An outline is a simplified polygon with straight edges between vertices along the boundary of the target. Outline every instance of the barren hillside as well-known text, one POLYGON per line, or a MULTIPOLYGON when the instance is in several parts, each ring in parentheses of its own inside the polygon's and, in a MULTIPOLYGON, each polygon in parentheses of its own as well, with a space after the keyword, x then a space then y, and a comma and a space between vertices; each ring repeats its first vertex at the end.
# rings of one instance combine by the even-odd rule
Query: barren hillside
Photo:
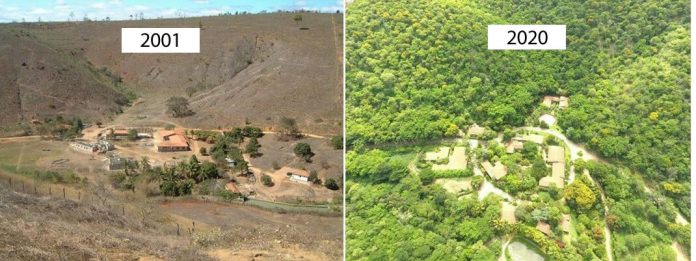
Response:
MULTIPOLYGON (((342 51, 342 16, 337 14, 303 14, 303 21, 297 22, 293 21, 294 14, 265 14, 195 18, 111 22, 60 23, 41 25, 8 25, 4 27, 28 31, 40 41, 61 54, 72 54, 75 60, 87 60, 97 68, 122 78, 124 83, 142 99, 114 120, 118 123, 150 125, 172 122, 186 126, 207 128, 221 126, 233 126, 243 124, 247 120, 258 126, 273 127, 281 116, 294 117, 304 131, 322 134, 335 134, 341 130, 342 108, 342 67, 340 55, 342 51), (200 54, 120 54, 120 27, 198 27, 202 25, 200 54), (175 119, 165 114, 164 100, 174 95, 188 97, 196 114, 187 118, 175 119)), ((75 98, 91 102, 95 93, 75 98)), ((30 46, 25 48, 28 53, 39 47, 30 46)), ((18 50, 19 46, 10 46, 8 50, 18 50)), ((12 72, 4 67, 2 72, 12 72)))
POLYGON ((124 105, 128 102, 122 90, 116 90, 113 80, 73 55, 56 50, 36 39, 34 35, 27 30, 19 28, 0 28, 0 127, 11 125, 21 122, 28 122, 32 119, 42 119, 47 116, 56 115, 70 116, 75 115, 91 120, 107 117, 119 111, 119 105, 124 105))

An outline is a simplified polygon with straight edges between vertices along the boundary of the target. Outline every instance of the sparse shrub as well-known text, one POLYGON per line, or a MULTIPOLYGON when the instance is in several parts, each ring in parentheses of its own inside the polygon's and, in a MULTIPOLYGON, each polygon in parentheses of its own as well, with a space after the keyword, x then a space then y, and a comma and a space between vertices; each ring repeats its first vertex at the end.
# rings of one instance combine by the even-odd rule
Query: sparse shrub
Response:
POLYGON ((171 97, 166 101, 167 111, 173 117, 184 117, 193 115, 194 113, 189 107, 189 103, 187 99, 183 97, 177 96, 173 96, 175 97, 171 97))
POLYGON ((226 235, 220 228, 216 228, 211 230, 205 231, 198 231, 194 232, 192 236, 192 240, 194 244, 203 247, 208 247, 216 245, 220 242, 225 241, 226 235))
POLYGON ((336 135, 338 136, 333 136, 331 139, 331 144, 334 149, 343 149, 343 139, 342 135, 336 135))
POLYGON ((199 150, 200 154, 206 156, 208 155, 207 148, 203 147, 202 146, 199 150))
POLYGON ((312 170, 309 175, 308 180, 309 181, 315 184, 321 184, 321 179, 318 178, 318 174, 316 170, 312 170))
POLYGON ((138 136, 136 135, 138 134, 137 130, 133 129, 130 129, 128 133, 127 138, 128 140, 133 141, 137 140, 138 136))
POLYGON ((280 169, 280 166, 278 162, 274 161, 272 163, 272 167, 275 171, 276 170, 280 169))
POLYGON ((340 188, 338 183, 337 183, 335 179, 331 178, 329 178, 325 183, 325 187, 331 190, 338 190, 340 188))
POLYGON ((247 144, 245 148, 245 152, 249 154, 252 157, 258 157, 262 154, 257 150, 261 147, 258 142, 257 138, 253 137, 252 137, 247 144))
POLYGON ((274 186, 274 183, 272 179, 269 175, 265 174, 263 174, 261 178, 262 183, 266 186, 270 187, 274 186))

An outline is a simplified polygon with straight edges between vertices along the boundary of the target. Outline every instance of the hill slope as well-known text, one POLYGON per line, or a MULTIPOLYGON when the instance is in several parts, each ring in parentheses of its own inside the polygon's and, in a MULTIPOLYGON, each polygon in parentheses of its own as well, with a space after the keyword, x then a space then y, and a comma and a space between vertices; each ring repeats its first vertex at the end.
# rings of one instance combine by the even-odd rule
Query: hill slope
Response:
POLYGON ((342 17, 337 14, 303 14, 303 21, 297 23, 293 20, 294 14, 265 14, 177 19, 107 22, 62 23, 31 27, 30 31, 42 41, 65 53, 73 53, 112 74, 122 78, 124 83, 143 99, 117 119, 117 123, 149 125, 172 121, 190 127, 212 127, 244 124, 247 119, 257 126, 270 127, 275 125, 281 116, 294 117, 304 131, 328 134, 340 132, 342 115, 342 65, 337 58, 342 52, 342 17), (122 54, 120 50, 120 27, 198 27, 202 25, 200 54, 122 54), (166 115, 164 101, 172 96, 188 97, 196 116, 174 119, 166 115), (310 30, 299 30, 305 26, 310 30))
POLYGON ((6 126, 54 115, 77 116, 91 120, 107 117, 120 111, 120 106, 127 104, 127 98, 123 91, 117 90, 116 84, 111 79, 100 72, 95 71, 90 65, 70 55, 56 50, 46 45, 25 30, 15 28, 11 29, 1 28, 0 34, 0 80, 0 126, 6 126))

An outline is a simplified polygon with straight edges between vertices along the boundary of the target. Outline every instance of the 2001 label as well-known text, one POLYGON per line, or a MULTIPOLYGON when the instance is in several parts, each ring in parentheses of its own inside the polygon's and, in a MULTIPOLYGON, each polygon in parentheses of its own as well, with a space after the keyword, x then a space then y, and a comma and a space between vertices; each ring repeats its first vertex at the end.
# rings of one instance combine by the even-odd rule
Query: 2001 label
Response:
POLYGON ((121 42, 122 48, 122 53, 200 53, 200 28, 122 28, 121 42))
POLYGON ((178 33, 174 33, 171 37, 169 33, 163 33, 160 37, 160 34, 156 33, 154 33, 151 35, 147 33, 143 33, 140 35, 145 37, 144 41, 141 45, 141 47, 159 47, 160 45, 164 47, 168 47, 171 45, 171 41, 172 37, 173 36, 175 40, 175 44, 174 47, 178 47, 178 38, 179 34, 178 33))
POLYGON ((566 50, 566 25, 488 25, 488 50, 566 50))

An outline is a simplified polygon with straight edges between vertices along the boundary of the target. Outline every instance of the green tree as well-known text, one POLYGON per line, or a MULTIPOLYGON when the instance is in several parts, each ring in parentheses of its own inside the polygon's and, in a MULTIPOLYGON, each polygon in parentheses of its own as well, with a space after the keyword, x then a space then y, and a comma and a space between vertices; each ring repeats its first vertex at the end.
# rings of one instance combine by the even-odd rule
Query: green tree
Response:
POLYGON ((269 187, 274 186, 274 183, 272 179, 269 175, 263 174, 262 175, 261 180, 264 185, 269 187))
POLYGON ((133 129, 130 129, 128 132, 127 139, 131 141, 133 141, 137 140, 138 136, 138 134, 137 130, 133 129))
POLYGON ((189 103, 187 99, 183 97, 177 96, 173 96, 175 97, 171 97, 166 101, 167 111, 172 117, 183 117, 193 115, 194 113, 189 107, 189 103))
POLYGON ((293 150, 296 156, 297 156, 303 159, 308 162, 310 162, 312 157, 314 156, 314 154, 311 149, 310 145, 306 143, 300 143, 296 144, 293 150))
POLYGON ((260 156, 262 154, 257 150, 261 147, 256 137, 251 137, 245 148, 245 152, 249 154, 250 156, 255 158, 256 157, 260 156))
POLYGON ((331 178, 328 178, 325 183, 325 187, 331 190, 338 190, 340 188, 338 184, 335 179, 331 178))
POLYGON ((296 121, 295 119, 286 117, 281 117, 279 127, 280 133, 280 137, 283 139, 296 139, 302 136, 297 126, 296 121))
POLYGON ((580 210, 588 210, 592 208, 595 204, 597 199, 593 191, 584 183, 581 181, 577 180, 572 183, 564 188, 564 195, 569 201, 573 202, 578 206, 580 210))
POLYGON ((336 135, 331 138, 331 144, 333 148, 338 150, 339 149, 343 149, 343 136, 341 135, 336 135))
POLYGON ((316 184, 321 184, 321 179, 318 178, 318 174, 316 170, 311 170, 309 175, 308 180, 309 181, 316 184))

